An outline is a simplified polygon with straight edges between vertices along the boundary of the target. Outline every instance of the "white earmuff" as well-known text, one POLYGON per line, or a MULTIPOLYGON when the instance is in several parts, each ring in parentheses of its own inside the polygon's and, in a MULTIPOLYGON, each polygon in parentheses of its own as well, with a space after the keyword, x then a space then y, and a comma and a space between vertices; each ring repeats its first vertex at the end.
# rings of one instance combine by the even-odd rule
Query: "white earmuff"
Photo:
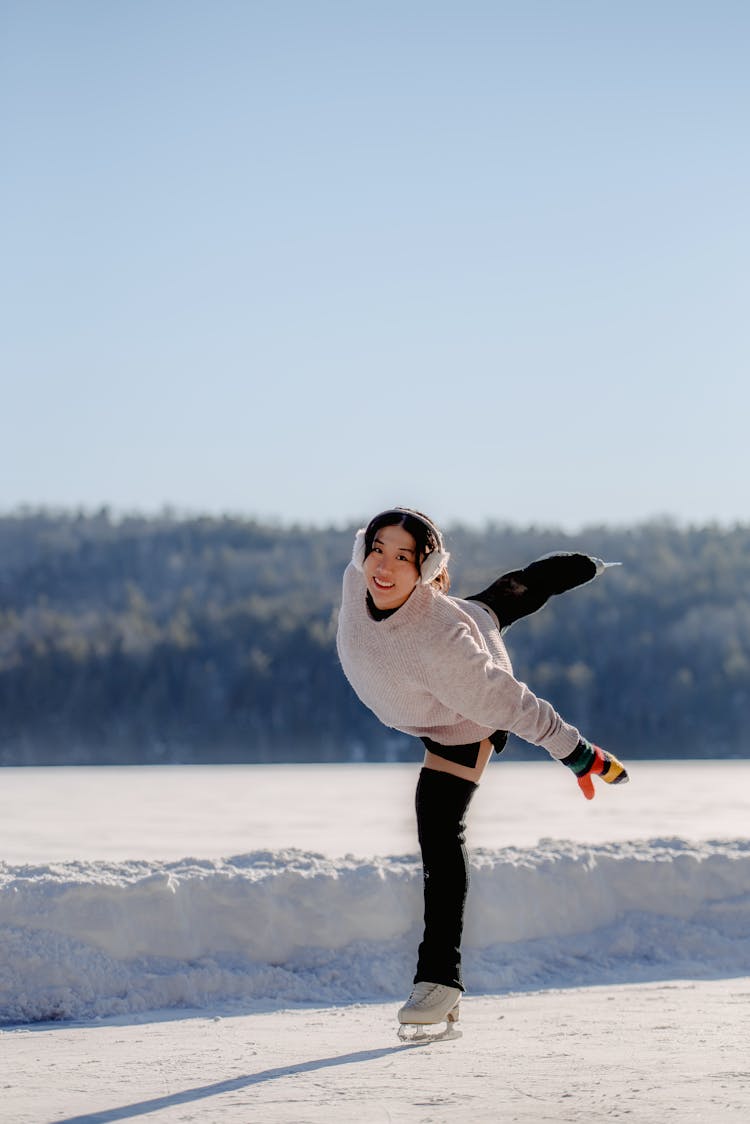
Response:
POLYGON ((352 562, 354 567, 362 573, 365 559, 365 528, 361 528, 356 532, 352 554, 352 562))
POLYGON ((426 556, 421 566, 421 571, 420 580, 422 585, 428 585, 436 579, 447 566, 451 554, 443 549, 436 549, 426 556))

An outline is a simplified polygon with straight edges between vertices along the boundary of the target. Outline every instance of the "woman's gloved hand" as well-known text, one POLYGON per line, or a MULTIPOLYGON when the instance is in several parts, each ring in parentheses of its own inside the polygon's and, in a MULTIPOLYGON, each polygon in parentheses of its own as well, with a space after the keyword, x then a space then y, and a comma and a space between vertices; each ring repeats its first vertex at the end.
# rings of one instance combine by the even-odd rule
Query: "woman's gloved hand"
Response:
POLYGON ((629 779, 628 774, 621 762, 611 754, 581 737, 573 753, 560 760, 575 773, 582 792, 586 799, 591 800, 595 795, 593 776, 598 775, 608 784, 626 783, 629 779))

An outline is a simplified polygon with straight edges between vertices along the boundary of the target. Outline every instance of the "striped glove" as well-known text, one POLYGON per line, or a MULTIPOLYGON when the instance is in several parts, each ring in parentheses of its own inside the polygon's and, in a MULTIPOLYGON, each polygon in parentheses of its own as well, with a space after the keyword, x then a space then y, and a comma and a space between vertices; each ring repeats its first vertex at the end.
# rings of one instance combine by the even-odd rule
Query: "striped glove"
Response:
POLYGON ((590 800, 594 798, 595 793, 592 775, 597 774, 608 784, 626 783, 629 779, 627 772, 619 760, 609 753, 581 738, 573 752, 560 762, 572 769, 576 776, 580 787, 586 799, 590 800))

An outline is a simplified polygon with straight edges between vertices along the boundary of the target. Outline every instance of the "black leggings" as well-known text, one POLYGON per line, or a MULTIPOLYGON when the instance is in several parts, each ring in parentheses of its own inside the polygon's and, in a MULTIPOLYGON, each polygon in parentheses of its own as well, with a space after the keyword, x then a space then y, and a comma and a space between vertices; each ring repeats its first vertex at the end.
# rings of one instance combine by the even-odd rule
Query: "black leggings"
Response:
POLYGON ((444 984, 464 990, 461 975, 461 943, 465 905, 469 882, 468 854, 465 845, 465 815, 478 784, 449 774, 423 767, 420 773, 416 794, 417 823, 423 866, 424 888, 424 935, 418 951, 418 960, 414 983, 422 981, 444 984))
POLYGON ((596 576, 597 568, 595 560, 586 555, 578 553, 557 553, 533 562, 523 569, 505 573, 480 593, 467 597, 488 606, 497 619, 501 632, 516 621, 541 609, 551 596, 560 594, 590 581, 596 576))
MULTIPOLYGON (((413 982, 428 981, 463 989, 461 969, 461 944, 465 905, 469 883, 468 854, 465 845, 466 812, 478 785, 450 774, 423 767, 420 774, 416 792, 417 825, 424 872, 424 937, 419 947, 417 970, 413 982)), ((482 592, 467 599, 481 602, 493 612, 502 631, 519 619, 540 609, 550 597, 592 580, 597 571, 596 564, 589 556, 578 554, 558 554, 532 563, 524 569, 504 574, 482 592)), ((480 744, 445 747, 422 737, 428 749, 447 759, 475 767, 480 744)), ((498 730, 492 737, 496 750, 500 751, 508 734, 498 730)))

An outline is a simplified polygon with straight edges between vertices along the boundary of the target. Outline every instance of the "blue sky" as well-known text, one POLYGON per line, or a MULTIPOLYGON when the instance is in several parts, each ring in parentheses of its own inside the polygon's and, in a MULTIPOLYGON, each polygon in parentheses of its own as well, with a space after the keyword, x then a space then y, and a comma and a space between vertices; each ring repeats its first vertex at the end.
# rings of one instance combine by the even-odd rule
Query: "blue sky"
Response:
POLYGON ((22 504, 149 511, 229 512, 279 520, 339 524, 399 502, 419 507, 443 521, 556 524, 631 523, 666 514, 687 523, 748 521, 750 154, 748 146, 750 7, 743 2, 533 0, 499 1, 195 0, 5 1, 0 9, 0 96, 4 232, 0 276, 3 314, 0 511, 22 504))

